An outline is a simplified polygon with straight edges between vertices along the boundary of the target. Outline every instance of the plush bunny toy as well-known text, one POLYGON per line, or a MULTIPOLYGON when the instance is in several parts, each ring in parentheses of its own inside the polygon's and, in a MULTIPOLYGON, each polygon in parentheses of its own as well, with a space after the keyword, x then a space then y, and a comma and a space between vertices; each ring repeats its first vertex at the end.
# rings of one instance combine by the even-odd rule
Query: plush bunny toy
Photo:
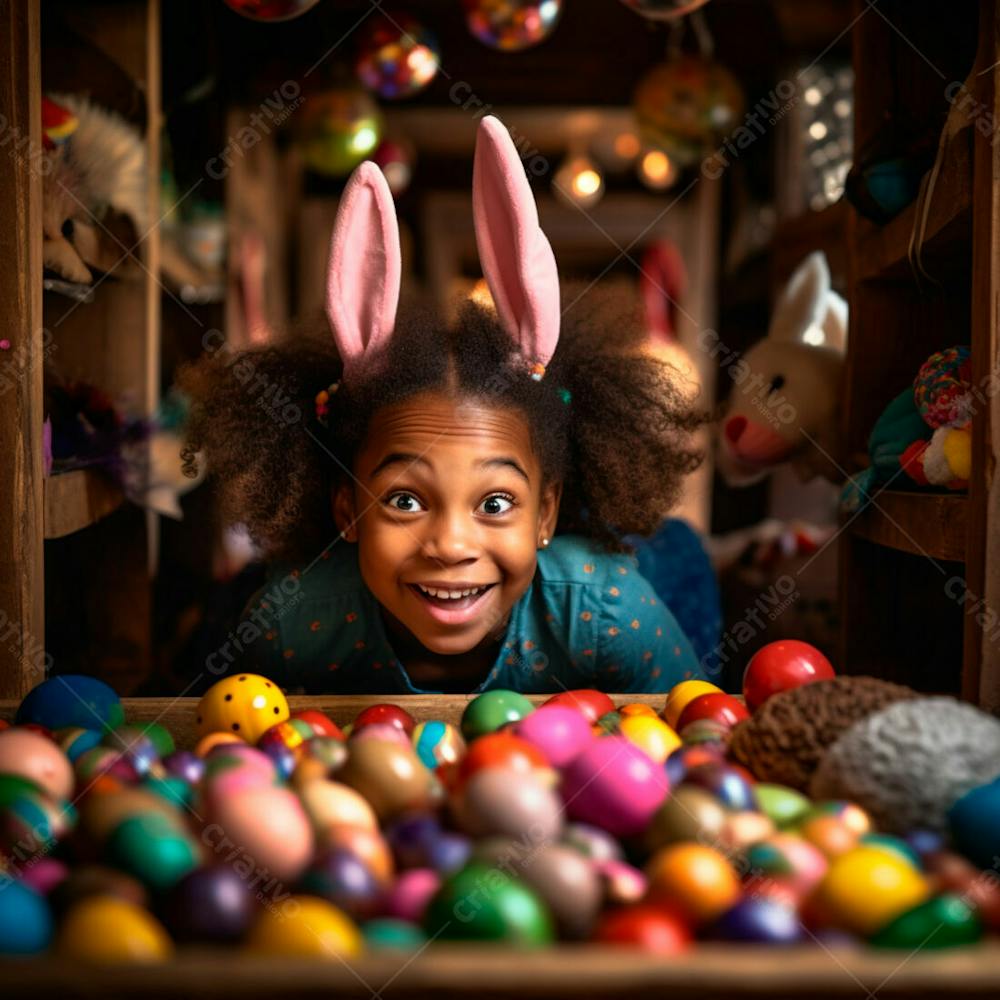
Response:
MULTIPOLYGON (((791 462, 804 480, 819 475, 836 482, 843 477, 832 460, 838 453, 837 411, 847 335, 847 303, 831 289, 829 270, 824 253, 817 251, 805 258, 791 278, 779 299, 767 336, 740 357, 721 355, 721 361, 735 383, 721 424, 718 443, 718 467, 729 485, 752 485, 782 463, 791 462)), ((717 341, 713 350, 717 355, 725 349, 717 341)))

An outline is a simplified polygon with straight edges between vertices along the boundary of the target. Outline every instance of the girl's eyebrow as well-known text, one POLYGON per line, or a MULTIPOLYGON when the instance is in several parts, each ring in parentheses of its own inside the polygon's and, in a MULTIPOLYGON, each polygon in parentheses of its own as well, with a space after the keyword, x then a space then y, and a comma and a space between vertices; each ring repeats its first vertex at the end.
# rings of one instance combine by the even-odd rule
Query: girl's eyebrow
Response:
POLYGON ((386 468, 392 465, 399 464, 403 464, 410 465, 419 463, 427 467, 429 464, 423 456, 413 453, 394 452, 389 454, 378 463, 372 472, 370 478, 373 478, 386 468))
POLYGON ((516 471, 530 486, 530 480, 527 474, 520 464, 512 457, 501 456, 488 459, 482 462, 480 468, 487 468, 500 466, 503 467, 509 467, 516 471))

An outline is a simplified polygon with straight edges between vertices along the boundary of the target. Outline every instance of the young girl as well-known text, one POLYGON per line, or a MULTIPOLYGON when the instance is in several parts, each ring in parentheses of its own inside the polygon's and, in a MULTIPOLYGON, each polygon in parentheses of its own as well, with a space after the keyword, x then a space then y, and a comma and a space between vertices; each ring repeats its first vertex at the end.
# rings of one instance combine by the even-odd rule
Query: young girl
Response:
POLYGON ((206 360, 188 372, 184 383, 194 402, 189 441, 223 485, 228 512, 280 561, 209 669, 257 670, 293 691, 405 693, 513 689, 528 693, 587 687, 611 691, 661 691, 702 672, 685 635, 619 541, 626 534, 651 535, 697 458, 688 436, 700 423, 684 396, 672 388, 669 368, 641 351, 642 327, 579 321, 561 331, 557 269, 515 147, 498 119, 481 120, 474 163, 473 208, 479 254, 496 311, 468 303, 452 331, 416 314, 396 317, 401 271, 398 233, 391 194, 378 168, 367 162, 357 169, 344 191, 331 243, 326 302, 334 345, 294 344, 206 360))

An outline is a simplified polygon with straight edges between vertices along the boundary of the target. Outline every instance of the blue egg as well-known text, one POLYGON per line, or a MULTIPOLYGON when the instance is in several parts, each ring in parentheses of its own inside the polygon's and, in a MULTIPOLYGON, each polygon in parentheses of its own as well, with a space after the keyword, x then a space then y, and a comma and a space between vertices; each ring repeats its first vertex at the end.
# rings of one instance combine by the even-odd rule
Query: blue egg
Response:
POLYGON ((53 923, 49 906, 44 897, 18 881, 8 881, 6 876, 0 875, 0 954, 15 955, 35 954, 44 951, 49 945, 53 932, 53 923))
POLYGON ((748 943, 793 944, 801 942, 803 935, 802 923, 794 909, 773 900, 749 896, 743 899, 722 915, 709 930, 709 936, 717 940, 748 943))
POLYGON ((124 715, 120 699, 111 687, 96 678, 83 675, 60 675, 42 682, 28 693, 17 710, 16 719, 17 724, 35 723, 51 730, 74 728, 112 730, 123 723, 124 715))
POLYGON ((700 765, 689 770, 683 779, 683 784, 697 786, 711 793, 726 807, 735 811, 755 811, 759 806, 752 786, 739 772, 724 764, 709 763, 700 765))
POLYGON ((953 840, 959 851, 982 869, 989 870, 994 866, 996 856, 1000 855, 1000 778, 990 783, 971 790, 954 803, 947 814, 953 840))
POLYGON ((417 950, 427 941, 426 935, 420 927, 403 920, 392 918, 378 918, 363 924, 362 931, 365 942, 369 947, 380 949, 388 948, 406 950, 417 950))

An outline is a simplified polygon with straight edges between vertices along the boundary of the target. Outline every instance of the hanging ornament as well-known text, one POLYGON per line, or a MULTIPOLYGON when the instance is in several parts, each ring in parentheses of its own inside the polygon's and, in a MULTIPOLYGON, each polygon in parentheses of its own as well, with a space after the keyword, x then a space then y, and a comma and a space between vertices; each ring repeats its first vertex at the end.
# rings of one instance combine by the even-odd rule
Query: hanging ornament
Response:
POLYGON ((252 20, 264 22, 279 22, 293 19, 305 13, 317 4, 320 0, 224 0, 227 6, 243 16, 252 20))
POLYGON ((653 20, 664 21, 678 19, 704 6, 709 0, 620 0, 625 6, 644 17, 653 20))
POLYGON ((679 172, 676 165, 669 155, 662 149, 651 147, 644 151, 638 162, 637 173, 642 183, 647 187, 653 190, 660 191, 667 190, 675 184, 679 176, 679 172))
POLYGON ((356 63, 356 71, 359 79, 369 89, 384 99, 396 99, 410 97, 428 85, 437 73, 440 61, 438 44, 433 34, 412 16, 403 13, 392 12, 373 17, 361 36, 356 63))
POLYGON ((583 208, 589 208, 598 203, 604 192, 604 179, 599 169, 584 152, 570 155, 553 177, 553 189, 567 203, 583 208))
POLYGON ((382 120, 376 103, 363 89, 345 86, 308 97, 296 118, 298 144, 304 162, 308 168, 322 174, 338 177, 346 175, 377 148, 381 138, 382 120))
POLYGON ((743 116, 744 98, 740 85, 734 76, 720 64, 703 55, 683 55, 658 65, 642 78, 634 94, 633 106, 643 137, 649 144, 662 150, 681 168, 692 166, 715 149, 743 116))
POLYGON ((463 0, 468 28, 477 39, 489 47, 503 51, 518 51, 535 45, 546 39, 554 29, 561 14, 562 0, 463 0))
POLYGON ((408 142, 385 138, 378 147, 372 157, 373 161, 382 169, 393 197, 399 197, 408 187, 412 178, 415 155, 412 145, 408 142))

